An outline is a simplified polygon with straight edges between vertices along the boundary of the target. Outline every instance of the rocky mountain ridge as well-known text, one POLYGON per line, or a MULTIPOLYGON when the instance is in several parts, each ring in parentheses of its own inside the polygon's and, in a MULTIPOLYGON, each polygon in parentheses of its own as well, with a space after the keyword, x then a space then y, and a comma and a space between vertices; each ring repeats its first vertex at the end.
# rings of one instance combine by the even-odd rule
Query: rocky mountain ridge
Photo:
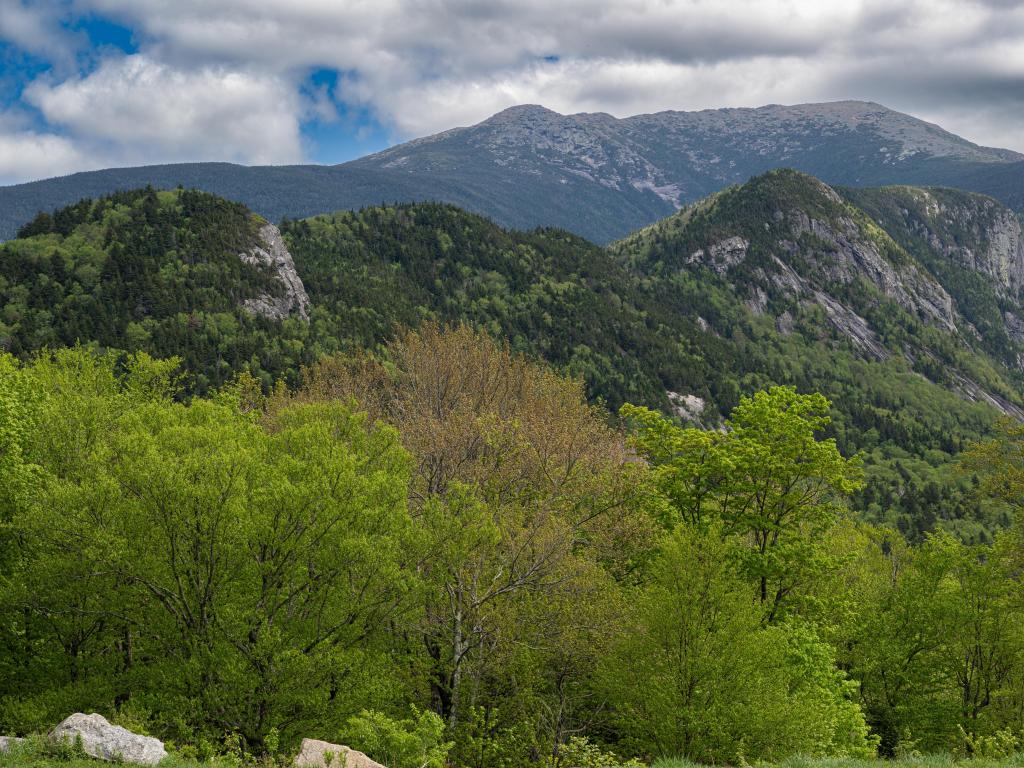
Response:
POLYGON ((875 138, 874 155, 862 154, 855 165, 869 166, 873 163, 896 168, 915 159, 943 158, 992 163, 1024 161, 1018 152, 977 146, 934 125, 870 102, 845 101, 791 106, 773 105, 757 108, 704 110, 695 112, 667 111, 618 119, 606 113, 561 114, 537 104, 509 108, 475 126, 455 129, 390 149, 356 162, 367 165, 375 162, 388 169, 443 171, 451 165, 450 147, 462 142, 486 153, 498 166, 532 169, 539 174, 545 166, 621 192, 628 187, 640 192, 648 191, 677 208, 699 195, 709 183, 735 183, 747 177, 741 159, 788 165, 835 142, 866 135, 875 138))
POLYGON ((841 102, 690 112, 670 111, 619 119, 604 113, 564 115, 536 105, 515 106, 474 125, 414 140, 373 155, 335 166, 244 167, 220 162, 103 170, 0 188, 0 238, 10 237, 38 212, 119 190, 146 186, 199 188, 245 204, 271 221, 395 202, 442 201, 488 216, 504 226, 525 229, 541 226, 557 226, 602 243, 617 239, 714 192, 774 168, 791 166, 834 184, 865 186, 896 183, 951 186, 992 194, 1010 206, 1024 211, 1024 156, 1011 151, 981 147, 928 123, 870 102, 841 102))
POLYGON ((939 370, 950 386, 968 399, 984 401, 1008 414, 1024 418, 1024 410, 1016 403, 1012 386, 989 391, 958 365, 955 353, 921 343, 923 327, 938 329, 952 347, 982 351, 1001 350, 1002 363, 1024 372, 1019 276, 1024 268, 1020 217, 989 198, 944 190, 897 188, 852 194, 855 199, 869 194, 884 195, 907 216, 915 205, 930 216, 931 228, 916 218, 893 235, 836 190, 818 180, 793 171, 775 171, 709 198, 612 246, 620 255, 628 254, 641 271, 669 277, 676 271, 707 270, 738 296, 752 314, 772 316, 780 332, 789 332, 794 317, 817 305, 832 329, 866 356, 881 362, 900 355, 932 376, 939 370), (982 286, 1002 323, 975 323, 978 285, 982 286), (915 238, 930 250, 929 260, 916 257, 915 238), (980 279, 964 286, 965 273, 980 279))

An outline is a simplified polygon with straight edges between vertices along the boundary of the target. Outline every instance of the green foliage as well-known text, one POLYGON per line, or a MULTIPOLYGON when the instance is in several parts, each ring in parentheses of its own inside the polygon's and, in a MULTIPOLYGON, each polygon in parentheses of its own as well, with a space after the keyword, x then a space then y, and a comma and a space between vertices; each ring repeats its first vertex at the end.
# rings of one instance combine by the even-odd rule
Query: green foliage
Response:
POLYGON ((10 357, 6 356, 0 358, 0 569, 4 568, 14 545, 11 527, 13 516, 26 501, 36 469, 26 457, 26 447, 35 424, 32 391, 24 376, 10 357))
MULTIPOLYGON (((39 219, 0 251, 0 334, 21 358, 46 345, 85 343, 182 359, 184 393, 208 393, 245 371, 267 392, 279 377, 295 385, 302 366, 333 354, 382 353, 400 325, 414 327, 426 320, 471 324, 586 381, 588 398, 616 408, 629 401, 670 413, 669 392, 697 395, 707 403, 699 421, 713 427, 747 394, 779 383, 822 393, 833 402, 830 433, 843 453, 864 452, 866 483, 853 502, 867 519, 896 526, 914 541, 939 528, 970 541, 987 541, 1005 522, 1004 512, 976 499, 970 478, 956 479, 946 470, 957 452, 989 431, 995 412, 953 393, 966 378, 1009 402, 1019 401, 1019 385, 1003 367, 991 301, 986 325, 956 281, 971 270, 942 271, 951 260, 922 252, 924 241, 899 221, 884 217, 867 192, 839 200, 810 176, 779 170, 720 194, 606 250, 559 230, 512 232, 450 206, 427 204, 386 206, 286 223, 281 228, 314 304, 310 321, 269 321, 240 309, 240 301, 281 287, 266 274, 236 257, 253 243, 255 220, 244 208, 203 193, 136 191, 78 204, 39 219), (978 350, 965 345, 972 333, 953 336, 912 315, 865 281, 835 282, 821 266, 831 246, 805 233, 795 240, 781 211, 856 225, 859 237, 894 265, 931 270, 953 294, 958 308, 983 333, 978 350), (775 269, 780 257, 814 286, 861 314, 893 357, 886 361, 867 360, 832 326, 821 308, 786 295, 763 277, 775 269), (749 258, 723 276, 686 260, 713 241, 739 234, 750 241, 749 258), (749 310, 744 301, 756 290, 768 290, 768 312, 793 319, 792 333, 749 310)), ((934 192, 951 206, 996 205, 985 198, 934 192)), ((947 227, 938 234, 952 242, 961 236, 947 227)))
POLYGON ((444 740, 445 724, 441 717, 430 711, 421 711, 413 707, 411 719, 395 720, 380 712, 363 711, 349 718, 344 730, 344 742, 370 755, 389 768, 445 768, 447 755, 453 744, 444 740))
POLYGON ((700 527, 712 519, 720 523, 724 534, 744 543, 731 551, 742 572, 756 584, 769 621, 779 618, 786 600, 807 581, 832 566, 816 544, 835 521, 840 509, 837 502, 855 490, 860 482, 859 462, 842 458, 833 439, 818 440, 815 435, 829 425, 829 402, 820 395, 799 395, 792 388, 778 387, 742 400, 729 417, 725 432, 712 434, 694 428, 684 429, 648 409, 627 405, 619 413, 641 428, 634 444, 654 467, 659 486, 683 522, 700 527))
POLYGON ((628 400, 659 404, 665 402, 662 365, 672 365, 676 354, 672 338, 660 333, 661 318, 649 314, 651 309, 628 272, 602 249, 563 231, 508 232, 481 218, 444 205, 422 204, 366 209, 357 213, 342 212, 283 225, 283 232, 312 300, 326 311, 313 321, 314 332, 336 340, 342 349, 373 348, 390 339, 397 325, 415 326, 427 318, 449 323, 468 322, 509 341, 515 351, 535 355, 587 380, 590 396, 603 398, 616 406, 628 400))
POLYGON ((968 733, 960 726, 961 734, 963 738, 963 748, 966 756, 972 757, 994 759, 1013 757, 1020 749, 1021 743, 1017 736, 1008 730, 1001 730, 990 736, 977 736, 968 733))
POLYGON ((625 406, 621 413, 640 429, 633 443, 653 465, 656 481, 677 514, 678 523, 663 547, 652 585, 637 601, 639 626, 624 644, 607 674, 612 698, 620 709, 619 726, 632 735, 640 751, 664 756, 677 755, 708 762, 777 758, 791 753, 872 755, 876 746, 847 677, 836 668, 833 650, 820 637, 816 628, 787 606, 837 565, 822 543, 837 519, 838 503, 858 482, 857 465, 842 458, 831 440, 817 440, 815 434, 828 424, 828 402, 819 395, 803 396, 785 387, 742 399, 727 423, 727 432, 710 434, 677 426, 647 409, 625 406))
MULTIPOLYGON (((1020 539, 1009 530, 989 544, 966 545, 943 533, 911 546, 895 532, 845 520, 841 503, 859 482, 859 468, 826 436, 830 411, 825 398, 779 387, 740 400, 721 432, 684 428, 647 408, 624 407, 642 463, 583 394, 582 384, 537 366, 468 327, 447 331, 429 325, 388 347, 388 370, 368 362, 327 361, 307 372, 307 388, 264 395, 246 376, 209 398, 180 399, 177 362, 71 348, 20 363, 2 358, 9 445, 17 445, 24 492, 10 497, 9 560, 0 593, 0 730, 40 733, 73 711, 99 711, 133 730, 172 740, 179 765, 199 759, 230 768, 289 755, 303 736, 320 735, 350 744, 394 768, 520 768, 527 765, 637 766, 633 759, 675 755, 715 764, 783 760, 795 754, 851 758, 945 750, 984 759, 1007 753, 1024 730, 1024 645, 1019 587, 1020 539), (374 413, 359 412, 357 394, 374 413)), ((64 752, 0 758, 0 764, 80 765, 80 757, 64 752)))
POLYGON ((643 764, 635 758, 627 761, 623 760, 613 752, 602 750, 600 746, 590 742, 588 738, 581 736, 572 736, 565 744, 560 746, 556 757, 549 764, 555 768, 563 766, 577 768, 617 768, 621 766, 625 768, 641 768, 643 764))
POLYGON ((788 209, 845 225, 895 268, 926 269, 925 259, 848 202, 794 173, 772 173, 605 251, 559 231, 511 233, 444 205, 392 206, 286 224, 284 232, 315 303, 310 321, 260 322, 239 310, 239 301, 272 289, 268 275, 239 261, 258 222, 244 209, 198 193, 125 193, 39 218, 0 258, 3 331, 17 355, 0 358, 0 731, 40 732, 75 710, 98 711, 131 728, 175 741, 179 760, 216 760, 229 767, 289 754, 304 735, 343 739, 396 768, 634 765, 632 758, 675 757, 718 763, 919 754, 940 751, 984 759, 1008 753, 1024 732, 1024 653, 1020 531, 1006 530, 1021 496, 1020 429, 951 391, 967 378, 1010 403, 1022 403, 1014 376, 993 355, 912 315, 866 280, 835 281, 815 266, 830 253, 824 238, 804 232, 786 252, 792 269, 863 316, 890 359, 866 361, 817 306, 772 291, 766 310, 788 317, 788 328, 744 303, 776 259, 788 209), (722 272, 689 263, 692 249, 740 232, 751 243, 747 260, 722 272), (676 393, 697 395, 708 407, 685 414, 676 393), (103 315, 102 329, 67 331, 103 315), (602 405, 626 401, 616 422, 602 405))
POLYGON ((20 543, 14 581, 3 594, 9 615, 23 617, 9 629, 25 638, 24 657, 11 656, 8 696, 40 675, 51 682, 27 712, 18 697, 0 702, 10 725, 20 730, 41 725, 38 712, 52 718, 71 703, 78 709, 100 705, 141 686, 139 700, 162 730, 185 740, 200 734, 238 732, 249 749, 259 749, 270 730, 309 726, 291 714, 298 709, 327 719, 354 710, 356 702, 329 692, 344 683, 355 693, 379 672, 378 651, 364 642, 400 609, 413 579, 398 567, 412 525, 404 507, 409 460, 391 429, 367 426, 363 417, 340 404, 299 405, 279 411, 271 424, 260 424, 231 406, 199 399, 186 406, 167 398, 168 383, 153 381, 161 367, 142 359, 117 378, 109 363, 82 352, 67 352, 24 370, 41 396, 39 427, 31 451, 47 469, 33 497, 12 522, 20 543), (33 644, 48 636, 55 645, 56 654, 36 653, 33 644), (165 680, 156 696, 153 680, 165 680))

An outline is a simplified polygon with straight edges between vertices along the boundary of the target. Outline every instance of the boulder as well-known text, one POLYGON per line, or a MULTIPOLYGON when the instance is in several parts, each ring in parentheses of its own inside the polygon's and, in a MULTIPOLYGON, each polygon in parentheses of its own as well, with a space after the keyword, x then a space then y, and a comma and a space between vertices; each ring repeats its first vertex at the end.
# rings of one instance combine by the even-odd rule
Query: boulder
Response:
POLYGON ((11 748, 19 745, 24 742, 24 739, 14 737, 0 736, 0 753, 8 752, 11 748))
POLYGON ((67 741, 73 744, 80 738, 83 749, 89 755, 99 759, 145 765, 155 765, 168 756, 163 743, 157 739, 133 733, 124 728, 110 724, 102 715, 75 713, 51 730, 50 738, 55 741, 67 741))
POLYGON ((381 764, 377 763, 361 752, 351 749, 346 746, 313 739, 304 739, 301 744, 300 750, 294 762, 295 768, 385 768, 381 764), (326 760, 329 753, 332 760, 326 760))

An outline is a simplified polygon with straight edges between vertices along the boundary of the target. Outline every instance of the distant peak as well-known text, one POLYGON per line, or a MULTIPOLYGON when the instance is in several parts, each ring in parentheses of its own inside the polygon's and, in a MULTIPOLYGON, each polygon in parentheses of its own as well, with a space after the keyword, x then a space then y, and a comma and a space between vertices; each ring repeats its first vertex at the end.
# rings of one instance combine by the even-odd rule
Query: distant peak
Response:
POLYGON ((484 122, 522 119, 528 117, 562 117, 561 114, 538 104, 522 104, 509 107, 497 113, 484 122))
POLYGON ((839 100, 820 102, 815 102, 800 104, 795 106, 810 107, 817 107, 821 108, 834 107, 838 108, 845 107, 868 109, 874 111, 879 110, 889 112, 895 111, 888 107, 879 103, 871 101, 852 99, 839 100))

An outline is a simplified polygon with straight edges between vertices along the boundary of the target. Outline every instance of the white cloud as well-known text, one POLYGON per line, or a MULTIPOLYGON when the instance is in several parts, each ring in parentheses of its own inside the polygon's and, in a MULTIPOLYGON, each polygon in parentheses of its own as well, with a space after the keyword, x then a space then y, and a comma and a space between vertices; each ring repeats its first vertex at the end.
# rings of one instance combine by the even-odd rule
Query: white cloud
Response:
POLYGON ((108 60, 89 76, 72 78, 56 84, 37 80, 25 90, 25 100, 39 109, 49 124, 59 126, 85 142, 115 146, 128 158, 150 162, 218 159, 256 164, 294 162, 302 159, 298 118, 301 100, 289 83, 277 77, 211 66, 193 70, 180 70, 140 54, 108 60))
MULTIPOLYGON (((300 124, 305 120, 336 121, 337 114, 325 88, 304 83, 311 69, 326 68, 341 72, 335 95, 376 117, 398 140, 476 122, 513 103, 540 103, 563 112, 603 111, 622 116, 641 112, 856 98, 873 100, 921 116, 978 142, 1024 149, 1024 32, 1024 4, 1003 0, 622 0, 238 0, 176 0, 171 13, 165 0, 72 0, 76 13, 107 17, 132 28, 140 53, 106 61, 88 75, 37 82, 26 90, 26 99, 84 155, 102 155, 121 163, 214 159, 252 163, 301 161, 300 124)), ((19 0, 7 0, 15 12, 0 16, 0 33, 20 37, 20 45, 54 49, 54 26, 19 0)))
POLYGON ((11 43, 20 49, 29 53, 46 57, 63 68, 73 61, 75 48, 82 42, 81 36, 70 33, 60 25, 63 14, 62 9, 53 0, 38 0, 30 5, 18 0, 5 0, 0 6, 0 39, 11 43))
POLYGON ((14 183, 31 178, 42 178, 65 174, 73 170, 85 170, 100 167, 94 159, 86 158, 70 140, 56 135, 29 131, 6 132, 0 129, 0 184, 14 183))
POLYGON ((820 69, 799 58, 771 62, 758 58, 703 64, 689 64, 652 60, 575 60, 534 64, 510 73, 464 80, 447 79, 407 84, 395 81, 380 89, 377 84, 359 81, 342 83, 341 92, 349 98, 374 104, 381 112, 391 115, 400 135, 415 136, 436 132, 455 125, 469 124, 515 104, 538 103, 560 112, 607 112, 619 117, 674 108, 696 109, 786 103, 810 99, 829 99, 828 89, 822 81, 820 69), (416 110, 404 108, 414 101, 416 110))
MULTIPOLYGON (((1002 0, 729 0, 560 0, 191 0, 179 0, 172 15, 162 0, 81 0, 91 7, 135 25, 167 61, 205 60, 257 66, 279 73, 324 66, 358 74, 346 81, 345 95, 374 112, 401 137, 477 121, 514 102, 539 102, 563 111, 601 110, 616 113, 849 98, 888 100, 891 107, 923 110, 939 122, 968 112, 942 92, 941 83, 952 71, 984 83, 1009 80, 1018 90, 1024 78, 1024 7, 1002 0), (916 86, 900 90, 890 84, 905 77, 916 86), (543 65, 543 56, 559 56, 558 66, 543 65)), ((970 121, 973 138, 982 142, 1014 135, 995 119, 970 121)))

